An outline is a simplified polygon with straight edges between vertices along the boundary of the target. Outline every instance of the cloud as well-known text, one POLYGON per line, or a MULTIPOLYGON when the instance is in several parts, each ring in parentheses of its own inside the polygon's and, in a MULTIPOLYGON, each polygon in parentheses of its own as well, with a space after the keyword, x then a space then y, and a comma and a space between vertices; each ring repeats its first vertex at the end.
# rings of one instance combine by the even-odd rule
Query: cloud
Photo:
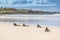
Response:
POLYGON ((36 4, 36 5, 39 4, 41 6, 41 5, 44 5, 44 6, 46 5, 47 6, 47 5, 52 5, 53 6, 53 5, 56 5, 56 3, 54 1, 51 0, 41 0, 41 1, 40 0, 38 1, 38 0, 34 0, 34 1, 33 0, 30 1, 30 0, 27 0, 27 1, 26 0, 0 0, 0 2, 2 2, 2 4, 5 4, 6 5, 6 4, 16 5, 16 4, 31 4, 32 5, 32 4, 36 4), (44 5, 44 4, 46 4, 44 5))
MULTIPOLYGON (((38 9, 43 10, 56 11, 60 11, 60 7, 56 7, 56 6, 60 6, 60 0, 43 0, 41 4, 37 2, 36 4, 36 0, 32 1, 29 0, 28 3, 26 1, 18 0, 0 0, 0 7, 3 7, 1 6, 6 7, 11 7, 16 8, 20 8, 33 9, 38 9)), ((39 0, 39 2, 40 2, 40 1, 39 0)))

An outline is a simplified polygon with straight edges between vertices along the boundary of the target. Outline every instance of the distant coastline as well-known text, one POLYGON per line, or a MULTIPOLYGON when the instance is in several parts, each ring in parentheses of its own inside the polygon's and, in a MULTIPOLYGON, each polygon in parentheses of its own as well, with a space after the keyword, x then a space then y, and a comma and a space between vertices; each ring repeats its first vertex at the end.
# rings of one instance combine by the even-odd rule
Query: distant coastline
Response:
POLYGON ((1 7, 0 10, 0 14, 59 14, 60 12, 54 12, 44 11, 38 10, 34 10, 30 9, 32 10, 22 9, 18 9, 12 8, 8 8, 4 7, 6 8, 1 7))

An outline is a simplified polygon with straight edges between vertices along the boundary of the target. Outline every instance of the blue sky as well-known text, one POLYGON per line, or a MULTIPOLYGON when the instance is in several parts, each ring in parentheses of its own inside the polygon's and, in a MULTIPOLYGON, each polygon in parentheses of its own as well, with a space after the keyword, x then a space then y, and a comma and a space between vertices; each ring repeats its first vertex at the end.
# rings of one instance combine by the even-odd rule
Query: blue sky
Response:
POLYGON ((1 6, 6 7, 11 7, 16 8, 20 8, 25 9, 23 8, 28 9, 35 9, 40 10, 38 9, 42 10, 44 10, 48 11, 46 10, 53 11, 60 11, 60 0, 31 0, 33 1, 29 0, 25 1, 27 0, 0 0, 0 7, 3 7, 1 6))

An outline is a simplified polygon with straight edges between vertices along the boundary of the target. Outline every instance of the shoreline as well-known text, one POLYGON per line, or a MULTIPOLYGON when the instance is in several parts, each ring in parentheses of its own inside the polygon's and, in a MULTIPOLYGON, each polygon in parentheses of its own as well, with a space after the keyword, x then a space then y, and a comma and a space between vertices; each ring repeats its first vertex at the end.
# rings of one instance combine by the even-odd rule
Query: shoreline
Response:
MULTIPOLYGON (((3 24, 8 25, 14 26, 13 25, 14 22, 9 23, 11 22, 0 22, 0 25, 5 25, 3 24)), ((39 24, 40 26, 45 27, 60 27, 60 26, 54 26, 50 25, 52 26, 48 25, 43 25, 39 24)), ((31 26, 35 26, 36 28, 37 24, 25 24, 31 26)), ((17 23, 17 24, 22 26, 24 24, 22 23, 18 24, 20 23, 17 23)))

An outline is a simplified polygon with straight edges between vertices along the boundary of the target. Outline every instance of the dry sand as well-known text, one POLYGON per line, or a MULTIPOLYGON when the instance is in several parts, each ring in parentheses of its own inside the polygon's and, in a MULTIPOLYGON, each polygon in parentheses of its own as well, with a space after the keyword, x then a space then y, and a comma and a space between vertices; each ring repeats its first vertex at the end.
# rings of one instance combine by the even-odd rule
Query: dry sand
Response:
POLYGON ((37 28, 36 26, 32 26, 32 25, 29 27, 23 27, 22 25, 20 26, 14 26, 11 24, 0 24, 0 40, 60 40, 60 27, 54 27, 50 26, 52 27, 47 26, 50 30, 52 32, 46 32, 44 31, 46 26, 41 26, 44 28, 37 28))

